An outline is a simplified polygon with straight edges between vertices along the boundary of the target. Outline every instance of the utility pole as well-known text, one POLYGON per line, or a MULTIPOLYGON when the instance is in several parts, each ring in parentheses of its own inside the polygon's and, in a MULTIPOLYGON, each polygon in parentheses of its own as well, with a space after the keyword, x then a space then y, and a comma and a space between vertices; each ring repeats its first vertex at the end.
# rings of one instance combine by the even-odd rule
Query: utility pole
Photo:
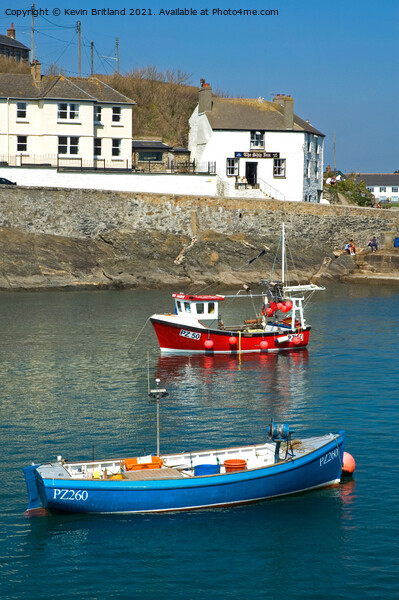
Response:
POLYGON ((94 43, 95 42, 91 41, 91 75, 95 74, 94 73, 94 66, 93 57, 94 43))
POLYGON ((81 22, 77 20, 78 45, 78 73, 79 79, 81 76, 81 22))
POLYGON ((117 62, 117 73, 119 74, 120 70, 119 72, 119 40, 120 39, 116 38, 116 46, 117 62))
POLYGON ((335 137, 335 133, 334 131, 333 138, 333 151, 334 163, 333 165, 334 169, 334 173, 336 170, 336 148, 335 137))
POLYGON ((31 7, 32 12, 31 19, 31 61, 33 64, 34 56, 34 18, 35 6, 33 2, 32 5, 32 9, 31 7))

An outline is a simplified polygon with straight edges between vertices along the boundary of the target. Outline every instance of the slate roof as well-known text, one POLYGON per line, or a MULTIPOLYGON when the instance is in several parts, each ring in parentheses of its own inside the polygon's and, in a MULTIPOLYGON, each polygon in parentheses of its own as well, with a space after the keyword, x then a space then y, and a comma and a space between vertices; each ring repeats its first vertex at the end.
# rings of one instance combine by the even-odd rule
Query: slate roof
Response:
POLYGON ((161 141, 151 140, 132 140, 132 150, 157 150, 168 151, 172 149, 161 141))
POLYGON ((8 46, 9 47, 13 47, 29 51, 31 49, 26 46, 20 42, 8 36, 0 34, 0 45, 8 46))
MULTIPOLYGON (((363 180, 367 186, 399 186, 399 173, 360 173, 356 175, 356 180, 363 180)), ((347 175, 348 177, 351 175, 347 175)))
POLYGON ((35 83, 31 75, 27 74, 0 73, 0 98, 46 99, 67 100, 79 100, 96 101, 104 103, 131 104, 135 104, 134 101, 121 94, 103 82, 93 77, 88 79, 82 78, 69 78, 62 75, 46 75, 42 77, 40 82, 35 83))
MULTIPOLYGON (((213 130, 255 130, 278 131, 285 131, 283 107, 273 102, 266 101, 263 99, 229 99, 212 97, 212 111, 205 113, 213 130)), ((294 124, 293 131, 313 133, 325 137, 322 133, 315 128, 308 122, 294 115, 294 124)))

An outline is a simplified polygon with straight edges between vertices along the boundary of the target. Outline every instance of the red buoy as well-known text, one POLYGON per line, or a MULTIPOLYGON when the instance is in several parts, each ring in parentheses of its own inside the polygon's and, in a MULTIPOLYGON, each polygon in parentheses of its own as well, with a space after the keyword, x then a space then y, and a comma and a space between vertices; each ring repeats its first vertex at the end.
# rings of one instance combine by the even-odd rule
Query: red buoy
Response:
POLYGON ((343 458, 342 475, 346 476, 351 475, 352 475, 355 469, 356 464, 354 459, 352 455, 350 453, 344 452, 343 454, 343 458))
POLYGON ((278 302, 277 305, 277 309, 282 310, 285 305, 281 302, 278 302))
POLYGON ((292 301, 289 300, 285 302, 285 306, 289 309, 287 310, 291 310, 293 305, 292 301))
POLYGON ((284 305, 282 309, 281 309, 283 313, 285 313, 289 312, 290 309, 286 306, 288 305, 284 305))
POLYGON ((273 315, 273 311, 272 308, 268 307, 267 309, 266 307, 266 313, 268 316, 272 316, 273 315))
POLYGON ((263 350, 267 349, 269 345, 267 341, 266 340, 262 340, 260 343, 260 348, 263 350))
POLYGON ((214 344, 213 340, 209 339, 207 339, 204 344, 206 349, 212 349, 214 345, 214 344))
POLYGON ((299 336, 295 336, 292 340, 293 344, 297 346, 302 342, 301 338, 299 336))
POLYGON ((237 343, 237 338, 234 336, 230 336, 229 339, 229 344, 232 345, 236 345, 237 343))

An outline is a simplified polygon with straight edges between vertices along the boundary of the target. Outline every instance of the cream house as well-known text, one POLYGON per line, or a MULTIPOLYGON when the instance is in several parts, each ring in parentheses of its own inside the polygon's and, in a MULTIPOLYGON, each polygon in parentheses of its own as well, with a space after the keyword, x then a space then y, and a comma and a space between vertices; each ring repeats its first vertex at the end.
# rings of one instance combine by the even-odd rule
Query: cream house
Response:
POLYGON ((309 123, 294 114, 294 102, 292 96, 276 95, 271 103, 263 99, 225 98, 214 97, 210 86, 202 80, 199 92, 199 104, 190 118, 189 147, 191 158, 196 164, 197 172, 205 169, 207 165, 213 165, 212 171, 222 180, 224 188, 223 193, 227 196, 270 197, 282 200, 318 202, 322 199, 324 135, 309 123))
POLYGON ((4 165, 46 165, 62 167, 87 168, 131 168, 132 164, 131 142, 132 138, 132 113, 134 102, 96 78, 72 78, 63 76, 41 75, 40 63, 36 62, 31 66, 31 74, 0 73, 0 163, 4 165))

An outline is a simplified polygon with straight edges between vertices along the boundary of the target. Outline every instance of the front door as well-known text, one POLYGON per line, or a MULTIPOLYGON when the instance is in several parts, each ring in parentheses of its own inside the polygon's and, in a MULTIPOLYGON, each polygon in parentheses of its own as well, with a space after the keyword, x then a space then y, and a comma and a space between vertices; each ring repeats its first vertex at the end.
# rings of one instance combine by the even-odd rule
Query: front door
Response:
POLYGON ((257 184, 257 162, 246 162, 246 178, 248 182, 249 185, 254 186, 257 184))

